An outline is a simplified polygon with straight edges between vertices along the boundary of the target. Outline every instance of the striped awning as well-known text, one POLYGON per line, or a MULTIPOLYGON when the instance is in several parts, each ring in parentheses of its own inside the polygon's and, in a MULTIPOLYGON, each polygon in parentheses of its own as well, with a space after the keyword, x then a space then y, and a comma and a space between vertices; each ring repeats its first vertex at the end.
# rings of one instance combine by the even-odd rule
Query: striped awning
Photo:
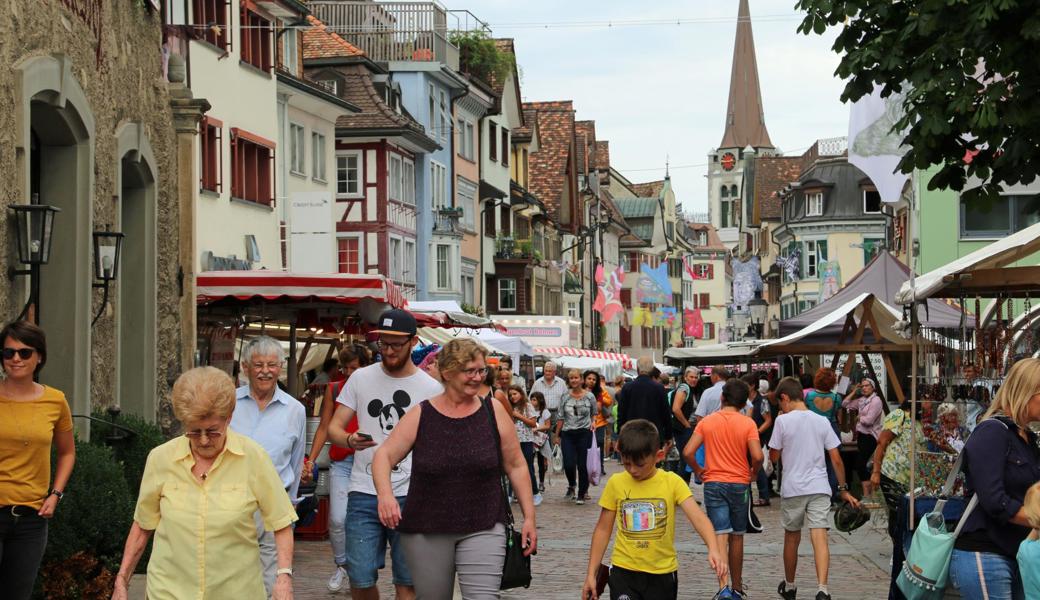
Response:
POLYGON ((200 273, 196 279, 196 296, 198 305, 203 306, 227 299, 233 299, 243 301, 257 299, 272 301, 295 301, 308 300, 338 304, 354 305, 367 298, 397 308, 405 308, 407 301, 401 290, 392 281, 381 275, 345 274, 303 274, 275 271, 221 271, 200 273))
POLYGON ((629 355, 595 350, 567 347, 535 347, 534 350, 536 354, 552 356, 570 356, 594 358, 617 361, 621 363, 623 369, 630 370, 634 368, 635 362, 629 355))

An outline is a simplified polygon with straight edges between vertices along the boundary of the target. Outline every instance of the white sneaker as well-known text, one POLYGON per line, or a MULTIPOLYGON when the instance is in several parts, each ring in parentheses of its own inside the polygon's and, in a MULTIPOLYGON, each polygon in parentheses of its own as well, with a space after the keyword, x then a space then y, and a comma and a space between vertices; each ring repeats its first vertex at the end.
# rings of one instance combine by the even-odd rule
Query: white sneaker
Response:
POLYGON ((347 578, 347 574, 343 566, 337 566, 335 573, 330 578, 327 583, 327 587, 330 592, 339 592, 343 587, 343 583, 347 578))
POLYGON ((540 494, 534 494, 533 499, 534 506, 538 506, 542 503, 543 499, 542 495, 540 494))

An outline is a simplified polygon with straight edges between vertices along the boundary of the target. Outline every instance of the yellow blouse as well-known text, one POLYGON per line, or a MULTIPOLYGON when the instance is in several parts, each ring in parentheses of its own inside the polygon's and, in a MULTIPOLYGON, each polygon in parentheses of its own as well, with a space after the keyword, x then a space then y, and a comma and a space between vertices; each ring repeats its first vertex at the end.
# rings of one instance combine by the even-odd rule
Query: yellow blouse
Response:
POLYGON ((254 514, 259 509, 266 530, 277 531, 297 520, 295 511, 267 453, 255 442, 228 429, 224 451, 215 460, 204 481, 200 483, 190 471, 195 462, 186 437, 178 437, 152 450, 147 460, 134 519, 142 529, 156 531, 147 572, 147 597, 151 600, 184 600, 265 599, 254 514))
POLYGON ((23 505, 40 509, 48 493, 51 481, 51 451, 54 434, 58 432, 67 432, 73 429, 69 406, 63 392, 44 385, 44 393, 33 401, 14 401, 0 396, 0 506, 23 505))

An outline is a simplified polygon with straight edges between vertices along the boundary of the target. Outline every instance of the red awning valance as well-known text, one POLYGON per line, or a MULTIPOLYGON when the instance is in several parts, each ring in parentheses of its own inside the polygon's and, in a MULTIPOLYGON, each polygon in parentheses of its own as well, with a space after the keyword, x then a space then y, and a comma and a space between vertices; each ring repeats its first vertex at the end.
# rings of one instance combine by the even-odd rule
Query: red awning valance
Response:
POLYGON ((222 271, 201 273, 196 277, 197 305, 204 306, 226 299, 246 300, 261 299, 269 301, 296 301, 307 300, 348 305, 354 305, 365 299, 369 299, 402 309, 408 304, 401 290, 391 281, 380 275, 336 274, 303 274, 275 271, 222 271))

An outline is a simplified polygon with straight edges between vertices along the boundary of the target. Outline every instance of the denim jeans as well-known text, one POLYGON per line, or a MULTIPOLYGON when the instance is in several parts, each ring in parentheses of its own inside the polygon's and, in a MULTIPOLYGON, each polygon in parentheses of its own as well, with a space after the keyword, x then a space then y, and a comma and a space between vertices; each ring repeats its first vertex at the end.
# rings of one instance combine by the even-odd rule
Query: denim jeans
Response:
POLYGON ((13 600, 29 600, 47 542, 48 521, 37 514, 36 510, 30 507, 20 506, 15 509, 19 516, 13 515, 11 507, 3 507, 0 511, 0 587, 3 598, 13 600))
MULTIPOLYGON (((347 561, 346 568, 352 589, 357 588, 361 589, 374 587, 377 582, 379 570, 385 567, 386 549, 389 544, 391 551, 393 584, 412 587, 412 580, 398 531, 384 526, 379 519, 377 496, 360 492, 351 492, 349 496, 347 520, 350 524, 346 545, 347 561)), ((401 496, 396 498, 403 512, 405 506, 406 496, 401 496)))
POLYGON ((536 450, 533 442, 520 442, 520 448, 527 464, 532 487, 532 494, 538 494, 539 492, 538 483, 535 471, 535 454, 536 450))
POLYGON ((607 426, 605 425, 596 429, 595 432, 596 441, 598 446, 599 453, 599 457, 601 465, 600 472, 603 473, 604 469, 605 447, 604 449, 607 426))
MULTIPOLYGON (((681 458, 685 446, 691 438, 693 433, 692 428, 677 428, 674 437, 676 447, 681 458)), ((687 483, 689 483, 693 472, 688 470, 684 460, 680 458, 676 473, 687 483)))
POLYGON ((716 534, 724 534, 743 535, 747 531, 750 495, 750 487, 747 483, 706 482, 703 489, 704 499, 704 510, 712 524, 716 534))
POLYGON ((346 548, 345 527, 351 476, 354 460, 354 455, 348 455, 344 460, 332 462, 329 469, 330 481, 329 520, 328 524, 329 532, 329 538, 333 553, 335 563, 340 566, 346 566, 346 548))
POLYGON ((950 582, 960 593, 962 598, 969 600, 979 599, 998 600, 1021 600, 1025 598, 1022 581, 1017 560, 993 553, 963 551, 955 549, 952 554, 949 572, 950 582))
POLYGON ((577 483, 578 498, 584 498, 589 486, 589 482, 587 466, 587 453, 591 444, 592 430, 582 428, 573 430, 565 430, 561 432, 561 443, 565 473, 568 481, 568 487, 573 489, 577 483))

